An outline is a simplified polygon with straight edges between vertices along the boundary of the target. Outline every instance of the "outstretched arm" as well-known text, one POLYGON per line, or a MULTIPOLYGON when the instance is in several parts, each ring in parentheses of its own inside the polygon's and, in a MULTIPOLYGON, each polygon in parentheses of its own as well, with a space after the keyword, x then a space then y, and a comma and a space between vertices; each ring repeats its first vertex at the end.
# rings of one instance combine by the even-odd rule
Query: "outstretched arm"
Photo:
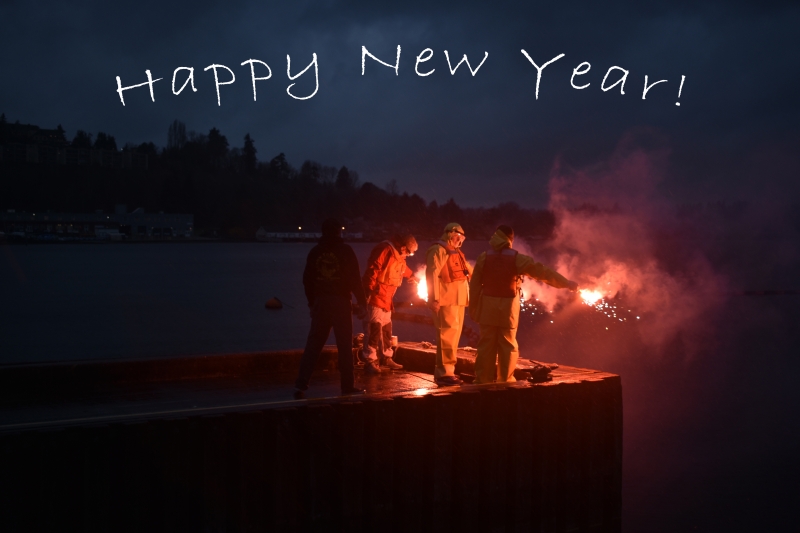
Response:
POLYGON ((569 280, 556 271, 551 269, 536 261, 531 257, 521 254, 517 254, 516 264, 518 274, 527 275, 535 279, 557 288, 566 288, 572 290, 577 290, 577 284, 569 280))

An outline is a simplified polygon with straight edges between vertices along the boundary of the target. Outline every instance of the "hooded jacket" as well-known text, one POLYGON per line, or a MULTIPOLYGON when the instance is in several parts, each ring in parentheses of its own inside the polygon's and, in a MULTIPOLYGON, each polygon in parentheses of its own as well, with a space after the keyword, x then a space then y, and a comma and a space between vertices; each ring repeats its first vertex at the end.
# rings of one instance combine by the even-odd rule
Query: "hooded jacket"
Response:
POLYGON ((338 236, 323 236, 315 246, 309 252, 303 275, 303 283, 309 306, 313 305, 319 295, 336 295, 350 299, 352 293, 356 298, 358 304, 362 306, 366 305, 364 290, 360 279, 358 261, 353 249, 338 236))
MULTIPOLYGON (((516 294, 512 297, 505 297, 489 296, 484 293, 484 274, 487 252, 479 254, 469 285, 470 299, 469 311, 471 318, 482 325, 493 326, 512 329, 516 329, 518 325, 520 306, 519 289, 521 285, 521 276, 526 275, 557 288, 569 288, 569 280, 557 272, 546 267, 532 258, 520 253, 515 254, 514 264, 516 276, 515 289, 516 294)), ((493 252, 497 252, 511 247, 511 241, 504 233, 498 230, 493 235, 489 241, 493 252)))

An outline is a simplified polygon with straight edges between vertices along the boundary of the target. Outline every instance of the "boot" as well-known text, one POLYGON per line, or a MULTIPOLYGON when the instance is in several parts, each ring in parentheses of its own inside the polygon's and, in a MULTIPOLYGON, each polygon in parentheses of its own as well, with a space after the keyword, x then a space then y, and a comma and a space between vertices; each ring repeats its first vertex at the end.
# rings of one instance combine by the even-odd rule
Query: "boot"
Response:
POLYGON ((375 361, 371 361, 364 362, 364 372, 367 374, 372 374, 376 375, 381 373, 380 369, 375 361))
POLYGON ((383 365, 381 366, 385 366, 393 370, 399 370, 403 368, 403 365, 401 365, 395 362, 392 357, 386 357, 383 361, 383 365))

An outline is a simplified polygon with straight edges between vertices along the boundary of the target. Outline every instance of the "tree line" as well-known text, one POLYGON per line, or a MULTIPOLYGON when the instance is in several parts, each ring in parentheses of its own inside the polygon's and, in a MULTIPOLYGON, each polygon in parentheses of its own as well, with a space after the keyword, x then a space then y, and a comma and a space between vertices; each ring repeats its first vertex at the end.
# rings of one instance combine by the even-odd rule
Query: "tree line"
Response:
MULTIPOLYGON (((153 212, 189 213, 194 215, 196 234, 251 240, 260 226, 270 231, 316 230, 326 217, 341 218, 349 231, 363 233, 366 239, 382 239, 390 232, 409 231, 422 237, 435 238, 447 222, 458 221, 476 237, 488 237, 499 223, 511 224, 520 236, 552 237, 556 217, 550 211, 526 209, 510 201, 490 208, 468 208, 459 206, 453 198, 441 204, 425 200, 416 193, 401 192, 394 180, 382 187, 361 179, 356 171, 345 166, 338 168, 307 159, 297 169, 280 153, 267 161, 259 160, 255 141, 249 133, 244 136, 241 147, 231 147, 227 137, 214 127, 206 134, 187 132, 184 124, 176 120, 168 127, 167 146, 160 149, 152 142, 124 146, 121 151, 133 151, 147 156, 147 169, 106 168, 101 166, 47 165, 3 160, 0 181, 0 208, 62 212, 93 212, 99 209, 110 211, 118 204, 126 204, 129 209, 140 207, 153 212)), ((80 129, 69 142, 60 127, 62 142, 74 147, 117 150, 116 140, 109 133, 99 132, 95 137, 80 129)), ((2 128, 7 125, 4 115, 0 128, 0 142, 9 142, 2 128)))

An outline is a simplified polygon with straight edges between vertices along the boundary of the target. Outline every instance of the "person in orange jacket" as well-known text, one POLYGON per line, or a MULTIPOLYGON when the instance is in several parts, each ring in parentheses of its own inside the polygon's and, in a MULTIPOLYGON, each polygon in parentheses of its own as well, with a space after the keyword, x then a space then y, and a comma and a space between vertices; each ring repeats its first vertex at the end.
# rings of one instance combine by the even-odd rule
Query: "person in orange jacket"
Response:
POLYGON ((416 240, 411 234, 401 234, 380 243, 373 249, 367 262, 367 267, 362 279, 367 299, 367 314, 365 320, 365 340, 361 358, 365 363, 365 372, 375 374, 380 372, 379 363, 394 370, 402 369, 402 365, 395 362, 391 345, 392 331, 391 314, 393 310, 393 296, 404 279, 415 282, 412 272, 406 263, 406 258, 413 255, 419 249, 416 240))

